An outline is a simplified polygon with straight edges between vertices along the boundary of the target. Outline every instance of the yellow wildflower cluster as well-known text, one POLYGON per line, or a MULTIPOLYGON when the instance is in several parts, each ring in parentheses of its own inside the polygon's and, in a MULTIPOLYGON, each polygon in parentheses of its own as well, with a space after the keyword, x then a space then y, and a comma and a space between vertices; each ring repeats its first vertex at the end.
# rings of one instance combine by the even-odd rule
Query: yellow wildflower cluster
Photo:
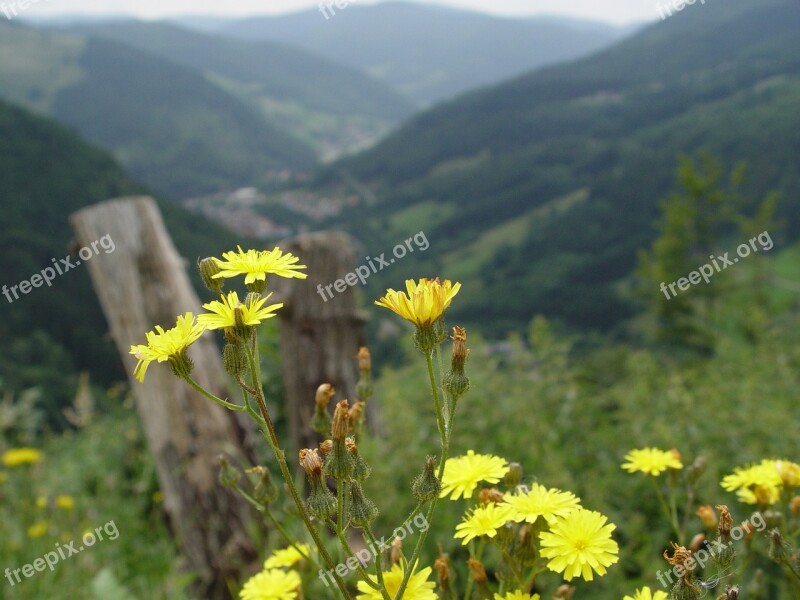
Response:
POLYGON ((766 459, 755 465, 736 468, 733 473, 723 478, 721 484, 724 489, 731 492, 735 491, 740 501, 747 504, 756 504, 764 506, 769 506, 779 501, 783 492, 790 493, 800 485, 800 465, 787 460, 777 459, 766 459))

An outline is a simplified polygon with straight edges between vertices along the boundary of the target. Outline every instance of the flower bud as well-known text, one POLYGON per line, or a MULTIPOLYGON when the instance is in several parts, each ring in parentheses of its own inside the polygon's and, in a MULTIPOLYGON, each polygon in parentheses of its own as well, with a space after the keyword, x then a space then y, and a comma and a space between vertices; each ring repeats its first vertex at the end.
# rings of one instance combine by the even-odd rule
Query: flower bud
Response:
POLYGON ((214 276, 221 272, 221 270, 217 263, 213 258, 208 257, 203 259, 198 259, 197 263, 197 267, 205 287, 211 291, 222 294, 224 282, 223 278, 214 278, 214 276))
POLYGON ((348 400, 343 400, 336 405, 332 423, 332 439, 335 441, 339 440, 343 441, 349 432, 349 415, 348 400))
POLYGON ((467 562, 470 574, 475 582, 479 585, 485 585, 488 579, 486 571, 484 565, 480 562, 470 557, 467 562))
POLYGON ((354 438, 348 437, 345 441, 346 448, 353 460, 352 478, 357 481, 362 482, 368 478, 371 472, 371 468, 359 453, 354 438))
POLYGON ((248 360, 243 346, 239 344, 233 344, 227 343, 223 350, 223 364, 226 372, 236 379, 240 379, 246 371, 248 367, 248 360))
POLYGON ((259 479, 254 488, 252 497, 263 504, 267 505, 276 500, 278 496, 278 491, 273 481, 269 470, 261 465, 245 470, 245 474, 255 474, 259 475, 259 479))
POLYGON ((704 527, 708 531, 712 531, 717 528, 718 522, 714 508, 709 505, 702 505, 697 510, 696 514, 700 519, 704 527))
POLYGON ((469 389, 471 384, 469 379, 465 374, 464 367, 470 351, 466 348, 466 329, 456 326, 453 329, 453 343, 452 350, 451 371, 445 376, 444 386, 451 397, 453 402, 457 402, 469 389))
POLYGON ((707 460, 702 456, 698 456, 695 460, 686 470, 686 474, 687 482, 692 486, 697 483, 697 482, 705 471, 707 467, 707 460))
POLYGON ((486 505, 492 503, 498 504, 502 502, 504 496, 502 492, 495 488, 483 488, 479 493, 479 500, 482 505, 486 505))
POLYGON ((403 557, 403 553, 402 550, 403 546, 402 541, 399 537, 395 537, 391 545, 390 554, 390 559, 392 564, 396 564, 400 563, 403 557))
POLYGON ((451 588, 451 584, 453 579, 451 565, 450 567, 449 555, 442 552, 441 543, 439 547, 440 556, 434 561, 434 569, 436 573, 440 588, 446 597, 451 588))
POLYGON ((704 533, 699 533, 694 536, 690 542, 689 549, 693 554, 700 550, 703 546, 706 541, 706 537, 704 533))
POLYGON ((360 483, 351 480, 350 485, 351 497, 350 510, 351 520, 354 525, 364 528, 368 526, 378 515, 378 510, 375 504, 370 500, 364 496, 360 483))
POLYGON ((790 505, 791 511, 793 516, 797 517, 800 513, 800 496, 796 496, 791 499, 790 505))
POLYGON ((365 403, 359 400, 355 402, 348 412, 350 432, 355 433, 363 420, 363 416, 365 403))
POLYGON ((515 462, 509 463, 508 471, 505 476, 504 481, 505 484, 509 490, 514 490, 521 482, 523 473, 521 465, 515 462))
POLYGON ((331 452, 333 448, 333 444, 332 440, 325 440, 319 444, 319 450, 321 454, 325 457, 331 452))
POLYGON ((722 541, 727 542, 731 540, 730 534, 732 527, 732 517, 727 505, 717 505, 716 508, 720 514, 719 519, 718 530, 719 536, 722 541))
POLYGON ((437 459, 429 454, 426 458, 422 473, 415 478, 412 484, 412 492, 417 501, 421 503, 429 501, 439 497, 441 490, 441 482, 438 478, 436 473, 437 459))
POLYGON ((219 455, 220 469, 219 479, 221 484, 226 487, 232 488, 236 488, 241 477, 241 472, 230 464, 230 463, 225 455, 219 455))
POLYGON ((315 402, 317 407, 327 410, 328 405, 331 399, 335 394, 335 390, 331 384, 327 383, 322 383, 317 389, 315 395, 315 402))

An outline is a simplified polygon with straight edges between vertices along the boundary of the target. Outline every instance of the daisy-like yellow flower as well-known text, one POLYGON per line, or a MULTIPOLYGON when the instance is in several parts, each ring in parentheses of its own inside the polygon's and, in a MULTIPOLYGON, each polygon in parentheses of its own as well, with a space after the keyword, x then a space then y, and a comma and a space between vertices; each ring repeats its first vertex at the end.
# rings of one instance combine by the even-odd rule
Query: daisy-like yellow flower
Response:
POLYGON ((264 306, 271 294, 259 298, 253 295, 249 296, 247 304, 241 304, 237 292, 233 291, 222 297, 222 301, 214 301, 204 304, 203 308, 209 311, 198 316, 198 322, 205 327, 212 330, 236 326, 236 308, 241 309, 242 323, 247 326, 257 326, 264 320, 276 316, 274 312, 283 307, 282 303, 264 306))
POLYGON ((385 296, 374 302, 377 305, 387 308, 420 328, 430 327, 434 323, 440 319, 449 306, 452 300, 460 290, 461 284, 457 282, 453 284, 449 279, 441 283, 438 278, 434 279, 420 278, 417 283, 413 280, 406 280, 406 292, 397 291, 393 289, 388 289, 385 296))
POLYGON ((509 469, 507 462, 503 459, 492 455, 475 454, 473 450, 469 450, 465 456, 448 459, 445 465, 442 481, 441 499, 450 495, 451 500, 456 500, 462 497, 467 498, 471 496, 479 482, 497 483, 505 476, 509 469))
POLYGON ((49 524, 44 521, 40 521, 30 526, 27 531, 27 534, 30 539, 35 539, 39 538, 43 536, 48 532, 49 528, 49 524))
POLYGON ((129 352, 137 358, 138 362, 134 370, 134 375, 139 382, 143 382, 149 364, 154 361, 161 362, 169 361, 174 362, 183 360, 186 349, 204 333, 205 327, 195 321, 195 317, 190 311, 176 318, 176 326, 166 331, 160 326, 156 326, 154 331, 146 332, 147 345, 132 345, 129 352))
POLYGON ((519 522, 526 521, 533 524, 539 517, 543 517, 548 523, 554 523, 558 517, 562 517, 580 507, 580 501, 574 494, 553 488, 549 489, 539 484, 533 484, 527 493, 505 494, 504 502, 512 511, 512 517, 514 521, 519 522))
POLYGON ((511 520, 512 512, 508 506, 500 505, 493 503, 488 504, 477 508, 471 513, 466 515, 461 523, 456 526, 456 532, 454 536, 455 539, 463 538, 462 543, 464 545, 468 544, 471 540, 477 537, 484 536, 491 538, 495 537, 498 529, 511 520))
POLYGON ((662 591, 651 592, 649 587, 645 586, 639 590, 637 590, 633 596, 626 595, 622 600, 668 600, 668 594, 662 591))
POLYGON ((5 467, 16 467, 26 465, 30 465, 38 463, 43 459, 43 454, 37 449, 26 447, 19 448, 13 448, 6 451, 2 454, 2 462, 5 467))
POLYGON ((299 575, 294 571, 286 571, 279 569, 267 569, 257 574, 247 581, 240 592, 240 600, 296 600, 301 582, 299 575))
POLYGON ((276 551, 264 562, 264 569, 287 567, 291 567, 303 559, 310 555, 310 547, 306 544, 299 544, 295 547, 291 546, 285 549, 276 551))
POLYGON ((630 451, 624 458, 629 462, 623 464, 622 468, 628 472, 633 473, 638 471, 655 477, 668 469, 682 469, 683 465, 677 454, 673 451, 665 451, 655 448, 644 448, 630 451))
POLYGON ((60 508, 64 510, 73 510, 76 504, 74 498, 68 495, 58 495, 55 499, 55 505, 60 508))
POLYGON ((775 461, 765 460, 758 464, 747 467, 735 468, 734 473, 723 478, 721 485, 726 491, 736 491, 741 502, 748 504, 772 505, 779 500, 783 482, 775 461))
POLYGON ((540 534, 542 547, 540 556, 550 559, 547 566, 552 571, 563 574, 564 579, 568 581, 581 575, 586 581, 592 581, 594 572, 603 576, 607 571, 607 567, 618 561, 618 544, 610 537, 616 526, 607 522, 607 517, 597 512, 580 508, 559 519, 550 526, 550 531, 545 531, 540 534))
MULTIPOLYGON (((438 600, 438 596, 434 591, 436 584, 428 579, 432 571, 431 567, 426 567, 418 572, 414 572, 410 577, 402 600, 438 600)), ((382 574, 386 591, 393 599, 399 590, 404 575, 405 563, 396 564, 382 574)), ((356 600, 383 600, 382 594, 364 581, 359 581, 356 586, 360 593, 356 600)))
POLYGON ((289 253, 285 253, 277 247, 270 251, 261 251, 253 250, 243 251, 241 247, 237 245, 238 251, 225 252, 222 256, 226 260, 213 259, 221 271, 213 276, 214 279, 227 278, 244 275, 246 285, 259 281, 266 282, 267 274, 273 274, 286 278, 294 278, 303 279, 307 278, 307 274, 299 271, 308 267, 298 264, 299 258, 289 253))
POLYGON ((496 592, 494 595, 494 600, 540 600, 540 594, 535 594, 531 595, 518 590, 516 591, 509 592, 502 596, 496 592))

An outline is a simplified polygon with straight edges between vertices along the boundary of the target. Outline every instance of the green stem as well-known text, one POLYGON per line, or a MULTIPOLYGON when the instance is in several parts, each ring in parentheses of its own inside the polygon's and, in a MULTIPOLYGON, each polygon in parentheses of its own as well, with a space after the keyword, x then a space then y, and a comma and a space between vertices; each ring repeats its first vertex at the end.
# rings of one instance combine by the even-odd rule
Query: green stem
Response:
POLYGON ((192 387, 204 396, 225 408, 238 412, 245 412, 247 407, 234 404, 221 399, 206 390, 196 382, 188 375, 184 378, 192 387))
MULTIPOLYGON (((464 600, 468 600, 470 598, 474 581, 473 577, 469 575, 464 597, 464 600)), ((477 552, 474 555, 476 560, 479 562, 481 561, 483 552, 485 545, 485 540, 482 539, 479 544, 477 552)))
POLYGON ((380 592, 385 600, 391 600, 391 598, 386 590, 382 569, 382 558, 379 545, 374 536, 369 525, 362 529, 366 539, 367 539, 372 550, 375 554, 375 570, 380 592))
POLYGON ((681 533, 679 527, 672 511, 667 503, 665 498, 657 483, 655 478, 648 477, 652 482, 662 508, 665 512, 674 532, 676 536, 676 540, 678 544, 682 543, 681 533))
POLYGON ((323 543, 309 516, 304 503, 300 497, 287 464, 284 451, 280 448, 280 443, 266 405, 263 390, 260 383, 260 367, 254 357, 259 355, 256 337, 254 332, 253 351, 245 344, 244 344, 250 367, 253 383, 253 388, 257 393, 255 398, 257 402, 267 430, 265 437, 273 451, 278 462, 281 473, 288 487, 293 500, 305 525, 311 536, 325 565, 331 573, 338 587, 346 600, 353 600, 344 581, 335 570, 335 564, 323 543))
MULTIPOLYGON (((449 436, 444 423, 439 396, 434 374, 432 356, 429 351, 426 356, 429 378, 441 436, 442 452, 439 467, 438 476, 441 481, 444 471, 444 467, 448 456, 449 448, 449 436)), ((402 581, 394 600, 399 600, 402 598, 420 553, 430 527, 421 532, 418 539, 407 567, 402 581)), ((431 500, 427 515, 427 523, 431 523, 439 498, 437 497, 431 500)))
POLYGON ((361 564, 361 563, 356 557, 349 544, 343 531, 342 531, 328 518, 328 524, 336 533, 348 559, 352 557, 357 559, 357 570, 362 579, 372 588, 378 590, 380 589, 379 584, 375 583, 369 576, 361 564))

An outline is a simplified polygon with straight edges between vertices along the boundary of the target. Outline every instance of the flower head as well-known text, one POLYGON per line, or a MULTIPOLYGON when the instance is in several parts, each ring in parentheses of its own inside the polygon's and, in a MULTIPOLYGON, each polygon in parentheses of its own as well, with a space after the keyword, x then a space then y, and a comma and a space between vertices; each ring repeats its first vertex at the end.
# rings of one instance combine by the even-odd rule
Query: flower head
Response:
POLYGON ((68 495, 58 495, 55 499, 55 505, 60 508, 64 510, 72 510, 75 506, 75 502, 74 498, 68 495))
POLYGON ((463 538, 462 542, 463 546, 467 544, 476 537, 485 536, 492 538, 497 535, 497 530, 511 520, 512 510, 507 506, 490 503, 475 509, 471 514, 466 515, 462 522, 456 526, 456 532, 454 536, 456 539, 463 538))
POLYGON ((446 280, 442 283, 438 278, 434 279, 420 278, 417 283, 413 280, 406 280, 406 292, 400 292, 393 289, 388 289, 385 296, 378 300, 375 304, 389 309, 420 328, 429 327, 440 319, 462 286, 459 282, 453 284, 450 280, 446 280))
POLYGON ((35 464, 39 462, 43 459, 43 454, 38 450, 33 448, 24 447, 20 448, 13 448, 6 451, 2 454, 2 462, 5 467, 15 467, 25 465, 35 464))
POLYGON ((743 503, 770 505, 778 501, 780 497, 780 489, 783 483, 776 461, 765 460, 758 464, 747 467, 735 468, 734 473, 723 478, 721 485, 726 491, 736 491, 739 498, 743 503))
POLYGON ((631 473, 638 471, 653 476, 658 476, 664 471, 668 469, 679 469, 683 468, 683 464, 674 451, 665 451, 654 448, 645 448, 630 451, 625 457, 628 462, 623 464, 622 468, 631 473))
POLYGON ((27 530, 27 534, 30 539, 35 539, 39 538, 43 536, 48 532, 49 528, 49 524, 44 521, 40 521, 30 526, 27 530))
POLYGON ((526 521, 533 524, 539 517, 543 517, 548 523, 554 523, 558 517, 562 517, 580 507, 580 500, 572 493, 558 490, 554 488, 548 489, 540 484, 533 484, 531 488, 527 493, 507 494, 504 498, 504 502, 512 511, 512 519, 517 522, 526 521))
POLYGON ((800 486, 800 465, 791 461, 779 459, 780 460, 768 461, 763 462, 773 462, 784 486, 789 489, 790 489, 800 486))
POLYGON ((225 260, 213 258, 220 270, 213 278, 229 278, 245 274, 245 284, 248 285, 257 281, 266 282, 267 274, 273 274, 286 278, 292 278, 305 279, 308 275, 299 271, 306 268, 306 265, 298 265, 299 258, 289 253, 284 254, 280 248, 276 247, 270 251, 261 251, 253 250, 243 251, 241 247, 237 245, 238 251, 226 252, 222 255, 225 260))
POLYGON ((221 301, 214 301, 204 304, 203 308, 209 311, 198 316, 198 322, 205 327, 212 330, 237 326, 236 311, 240 310, 242 324, 246 326, 257 326, 264 320, 275 316, 275 312, 282 307, 282 303, 264 306, 271 294, 261 297, 252 294, 248 296, 246 305, 240 302, 237 292, 233 291, 221 297, 221 301))
POLYGON ((174 362, 180 360, 187 348, 199 338, 206 329, 203 325, 195 322, 195 317, 190 311, 181 316, 177 317, 176 326, 166 331, 161 326, 156 326, 154 331, 150 331, 146 335, 147 345, 132 345, 129 352, 139 360, 134 370, 134 374, 139 383, 143 382, 148 366, 153 361, 162 362, 169 361, 174 362))
MULTIPOLYGON (((417 572, 411 574, 402 600, 438 600, 438 596, 434 591, 435 583, 427 580, 433 570, 429 566, 417 572)), ((395 598, 403 579, 406 564, 402 562, 392 566, 390 570, 382 573, 386 591, 391 598, 395 598)), ((357 587, 360 593, 356 600, 383 600, 382 594, 364 581, 359 581, 357 587)))
POLYGON ((547 565, 550 570, 559 573, 563 572, 564 579, 568 581, 577 576, 581 576, 588 581, 593 580, 593 571, 604 576, 607 567, 618 561, 618 546, 611 536, 612 531, 616 528, 614 524, 607 524, 607 518, 600 513, 580 508, 559 519, 550 526, 550 531, 545 531, 540 534, 541 546, 541 556, 550 559, 547 565))
POLYGON ((668 594, 662 591, 651 592, 649 587, 645 586, 639 590, 637 590, 633 596, 626 595, 622 600, 668 600, 668 594))
POLYGON ((496 593, 494 595, 494 600, 540 600, 540 594, 535 594, 531 595, 518 590, 509 592, 502 596, 496 593))
POLYGON ((295 571, 285 571, 278 569, 267 569, 257 574, 247 581, 240 592, 240 600, 295 600, 298 596, 297 590, 301 584, 301 579, 295 571))
POLYGON ((453 500, 470 497, 480 481, 496 483, 505 476, 509 468, 507 463, 504 459, 490 455, 475 454, 473 450, 469 450, 465 456, 448 459, 443 472, 441 498, 448 496, 453 500))
POLYGON ((264 569, 287 567, 291 567, 303 559, 309 557, 310 553, 310 547, 306 544, 299 544, 296 546, 291 546, 285 549, 276 551, 264 562, 264 569))

